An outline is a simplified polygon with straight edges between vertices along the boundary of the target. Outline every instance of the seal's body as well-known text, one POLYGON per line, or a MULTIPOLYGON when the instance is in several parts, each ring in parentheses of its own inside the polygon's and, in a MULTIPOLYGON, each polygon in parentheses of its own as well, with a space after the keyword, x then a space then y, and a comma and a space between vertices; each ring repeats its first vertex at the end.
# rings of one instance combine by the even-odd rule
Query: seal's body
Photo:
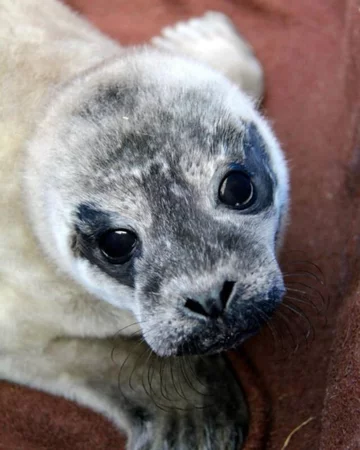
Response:
POLYGON ((283 282, 276 260, 276 249, 281 238, 287 207, 287 170, 277 141, 249 97, 235 85, 234 81, 252 97, 260 97, 262 88, 261 68, 250 50, 225 17, 215 12, 168 29, 147 48, 123 49, 56 1, 6 0, 0 6, 0 173, 2 189, 0 223, 1 243, 0 278, 0 376, 74 399, 108 416, 129 435, 128 448, 235 449, 242 441, 248 418, 241 390, 218 353, 239 344, 256 331, 282 298, 283 282), (224 74, 193 60, 189 56, 209 64, 224 74), (193 406, 204 407, 201 414, 193 406))

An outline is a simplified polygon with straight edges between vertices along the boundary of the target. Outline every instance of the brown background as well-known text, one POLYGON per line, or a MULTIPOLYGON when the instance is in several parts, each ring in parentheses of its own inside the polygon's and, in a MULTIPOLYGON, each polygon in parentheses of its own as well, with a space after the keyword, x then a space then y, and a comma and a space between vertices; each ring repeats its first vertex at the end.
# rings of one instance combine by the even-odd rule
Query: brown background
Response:
MULTIPOLYGON (((234 357, 236 367, 247 392, 253 419, 247 449, 281 450, 289 433, 308 419, 313 419, 295 433, 286 448, 290 450, 360 450, 360 191, 360 2, 355 0, 133 0, 68 0, 70 4, 106 32, 124 44, 140 43, 159 33, 162 27, 211 9, 227 13, 254 47, 265 68, 267 92, 264 107, 288 157, 292 179, 292 205, 291 222, 283 256, 283 265, 289 287, 309 290, 296 282, 313 286, 311 299, 321 311, 301 303, 310 299, 297 296, 298 300, 285 300, 288 305, 297 305, 308 317, 314 330, 308 341, 303 337, 308 323, 297 314, 283 307, 272 326, 275 345, 269 328, 245 346, 246 355, 234 357), (307 272, 325 280, 325 287, 307 272), (292 354, 291 349, 297 342, 300 348, 292 354), (325 303, 313 289, 321 290, 325 303), (322 274, 310 263, 317 263, 322 274)), ((113 450, 121 448, 119 435, 104 419, 67 401, 3 382, 0 386, 0 450, 113 450)))

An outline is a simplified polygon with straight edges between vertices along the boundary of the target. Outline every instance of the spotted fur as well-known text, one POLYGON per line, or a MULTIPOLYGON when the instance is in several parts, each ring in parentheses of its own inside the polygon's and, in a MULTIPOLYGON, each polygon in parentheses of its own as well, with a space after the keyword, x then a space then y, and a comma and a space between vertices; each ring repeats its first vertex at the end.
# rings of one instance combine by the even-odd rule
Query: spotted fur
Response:
POLYGON ((210 29, 214 21, 232 31, 225 42, 234 46, 244 71, 234 72, 234 59, 223 74, 202 63, 181 56, 147 47, 126 50, 119 47, 57 1, 49 0, 39 9, 39 0, 5 0, 0 7, 0 53, 4 63, 0 70, 0 175, 4 193, 0 202, 0 230, 2 237, 0 272, 0 376, 71 398, 108 416, 129 436, 128 449, 235 449, 244 440, 248 419, 242 391, 219 352, 238 346, 268 319, 280 301, 285 288, 275 255, 284 229, 288 198, 287 170, 279 145, 265 119, 257 111, 252 100, 233 81, 236 73, 239 86, 249 86, 248 94, 259 93, 259 83, 254 81, 260 67, 224 16, 215 14, 201 18, 210 29), (219 186, 226 173, 235 168, 249 174, 256 189, 256 201, 245 211, 234 210, 219 202, 219 186), (99 249, 99 239, 107 230, 130 229, 139 237, 134 257, 122 265, 111 264, 99 249), (204 302, 220 294, 227 282, 232 287, 223 314, 209 318, 185 307, 189 298, 204 302), (244 79, 254 72, 254 80, 244 83, 244 79))

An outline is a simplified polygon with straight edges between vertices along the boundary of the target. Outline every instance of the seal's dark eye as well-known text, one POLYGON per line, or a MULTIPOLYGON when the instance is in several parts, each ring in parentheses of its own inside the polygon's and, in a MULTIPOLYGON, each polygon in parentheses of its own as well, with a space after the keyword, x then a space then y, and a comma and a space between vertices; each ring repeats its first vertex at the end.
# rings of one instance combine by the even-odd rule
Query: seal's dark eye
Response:
POLYGON ((255 190, 250 178, 247 174, 241 171, 230 171, 221 182, 218 195, 221 202, 233 208, 241 210, 249 207, 255 202, 255 190))
POLYGON ((137 236, 131 231, 120 229, 106 232, 100 237, 99 242, 99 247, 102 253, 108 260, 110 262, 114 264, 122 264, 128 261, 131 257, 136 247, 137 241, 137 236))

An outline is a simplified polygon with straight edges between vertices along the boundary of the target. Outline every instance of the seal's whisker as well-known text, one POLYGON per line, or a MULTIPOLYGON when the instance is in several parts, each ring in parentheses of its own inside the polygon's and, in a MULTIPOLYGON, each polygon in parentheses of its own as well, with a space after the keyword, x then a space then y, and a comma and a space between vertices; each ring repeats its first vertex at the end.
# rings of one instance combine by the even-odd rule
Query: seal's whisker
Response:
MULTIPOLYGON (((328 300, 326 300, 324 295, 320 290, 313 286, 307 284, 301 281, 294 281, 288 280, 286 283, 286 287, 288 290, 293 289, 297 289, 295 288, 297 287, 293 288, 293 286, 297 286, 307 289, 312 292, 321 299, 322 304, 326 306, 326 310, 328 306, 328 300)), ((311 293, 307 294, 310 295, 310 294, 311 293)))
MULTIPOLYGON (((144 339, 141 334, 140 336, 138 333, 138 331, 135 331, 135 332, 127 336, 128 340, 133 340, 131 339, 135 336, 138 336, 140 339, 141 337, 141 343, 146 341, 144 339)), ((110 355, 112 362, 116 364, 116 362, 114 358, 114 355, 117 349, 116 342, 115 342, 110 355)), ((111 338, 114 339, 116 339, 116 337, 111 338)), ((135 342, 137 342, 136 340, 135 342)))
MULTIPOLYGON (((182 368, 182 372, 185 380, 189 388, 193 390, 196 394, 198 394, 203 397, 204 396, 204 392, 202 392, 195 387, 191 379, 191 375, 189 378, 189 375, 186 369, 186 365, 187 361, 185 357, 181 357, 180 359, 182 368)), ((196 380, 198 379, 196 376, 196 380)))
POLYGON ((113 338, 115 338, 120 335, 121 335, 122 332, 127 329, 134 326, 138 325, 142 323, 144 323, 144 321, 135 321, 137 322, 133 322, 133 323, 126 326, 125 326, 116 332, 113 336, 113 338))
POLYGON ((307 332, 305 336, 306 340, 307 339, 312 335, 313 329, 312 325, 309 319, 305 313, 301 310, 291 303, 290 304, 285 302, 284 301, 283 306, 284 307, 303 319, 304 319, 307 325, 307 332))
MULTIPOLYGON (((200 378, 196 372, 196 371, 193 366, 192 361, 191 362, 192 358, 189 356, 187 356, 186 359, 188 363, 189 370, 190 370, 193 376, 196 380, 202 387, 207 388, 207 387, 200 378)), ((211 395, 209 394, 204 394, 207 395, 211 395)))
POLYGON ((292 260, 287 262, 288 265, 298 265, 309 266, 316 270, 316 271, 321 277, 321 278, 324 283, 325 278, 324 274, 320 267, 320 266, 313 262, 308 260, 292 260))
POLYGON ((284 297, 283 301, 286 301, 284 300, 289 299, 305 305, 307 305, 309 306, 316 311, 319 316, 321 314, 321 310, 318 308, 316 304, 309 299, 306 299, 302 298, 302 299, 286 294, 284 297))
MULTIPOLYGON (((286 329, 288 333, 291 338, 293 349, 291 353, 292 354, 296 353, 299 347, 299 343, 295 340, 295 338, 291 329, 291 325, 290 325, 289 321, 285 315, 278 309, 276 315, 281 319, 283 324, 284 324, 286 329)), ((289 354, 288 358, 290 356, 289 354)))
POLYGON ((310 278, 315 280, 319 284, 324 286, 324 283, 317 275, 312 272, 304 270, 298 270, 300 271, 292 272, 285 272, 284 271, 283 276, 285 279, 289 277, 301 277, 301 276, 310 278))
POLYGON ((166 375, 166 365, 168 362, 168 358, 161 358, 160 363, 159 373, 160 383, 160 391, 163 398, 171 402, 171 398, 169 398, 169 394, 167 390, 166 383, 166 377, 164 376, 164 372, 166 375))
POLYGON ((132 378, 135 372, 138 367, 138 363, 142 358, 142 357, 150 351, 150 347, 146 347, 144 351, 137 356, 134 363, 133 368, 129 377, 128 381, 128 385, 131 391, 136 392, 132 382, 132 378))
MULTIPOLYGON (((269 330, 271 334, 273 343, 273 350, 272 348, 273 355, 276 351, 276 346, 278 338, 278 333, 276 329, 275 323, 272 322, 270 317, 268 316, 258 308, 255 306, 258 312, 258 313, 263 320, 265 325, 269 330)), ((281 342, 282 350, 284 350, 284 345, 282 340, 281 338, 281 342)))
POLYGON ((170 373, 173 386, 174 389, 178 396, 183 399, 186 400, 186 399, 183 395, 179 390, 176 384, 176 381, 173 368, 173 364, 172 364, 175 360, 175 358, 172 358, 169 360, 170 364, 170 373))

